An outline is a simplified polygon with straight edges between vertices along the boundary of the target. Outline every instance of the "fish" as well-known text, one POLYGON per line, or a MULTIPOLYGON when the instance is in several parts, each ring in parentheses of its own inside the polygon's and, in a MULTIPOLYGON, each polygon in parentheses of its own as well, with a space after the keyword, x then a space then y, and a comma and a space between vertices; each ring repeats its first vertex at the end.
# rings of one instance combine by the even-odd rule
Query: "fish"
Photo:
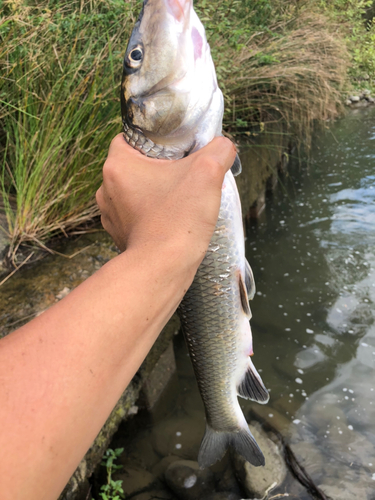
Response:
MULTIPOLYGON (((242 171, 238 154, 233 165, 224 177, 220 210, 214 233, 205 256, 188 291, 177 309, 205 410, 206 428, 198 455, 198 463, 201 468, 209 467, 222 457, 228 449, 233 449, 255 466, 265 465, 264 457, 249 428, 238 401, 238 396, 264 404, 268 402, 269 394, 251 359, 253 354, 252 335, 249 321, 251 317, 249 302, 255 295, 255 283, 251 268, 245 257, 243 225, 240 200, 234 177, 242 171)), ((224 104, 204 28, 194 9, 192 0, 144 0, 139 18, 135 24, 125 53, 121 89, 121 107, 124 138, 131 146, 149 157, 175 160, 185 157, 209 143, 214 137, 222 135, 222 123, 224 104)))

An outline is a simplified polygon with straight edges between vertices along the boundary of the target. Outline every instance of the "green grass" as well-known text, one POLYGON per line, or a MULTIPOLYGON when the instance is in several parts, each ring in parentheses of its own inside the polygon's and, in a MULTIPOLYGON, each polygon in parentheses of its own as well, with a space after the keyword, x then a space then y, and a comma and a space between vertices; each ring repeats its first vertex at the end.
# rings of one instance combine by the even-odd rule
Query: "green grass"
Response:
POLYGON ((11 246, 8 254, 13 256, 21 243, 45 241, 58 233, 66 232, 92 218, 97 212, 93 197, 101 182, 101 170, 111 138, 121 130, 119 97, 120 69, 127 36, 134 21, 132 1, 124 9, 124 3, 118 0, 69 2, 58 2, 50 0, 33 5, 29 2, 2 3, 5 14, 0 23, 2 77, 0 81, 0 116, 4 166, 2 180, 11 246), (15 211, 10 209, 12 198, 17 206, 15 211))
MULTIPOLYGON (((119 92, 123 56, 130 33, 141 5, 138 0, 41 0, 0 0, 0 165, 2 169, 0 177, 10 241, 9 255, 17 265, 17 249, 24 243, 44 243, 55 235, 66 234, 93 218, 98 213, 93 196, 101 181, 101 170, 111 138, 121 131, 119 92)), ((311 15, 295 0, 196 0, 195 6, 206 28, 219 81, 225 100, 224 128, 232 134, 258 123, 267 132, 267 123, 276 120, 284 123, 288 133, 300 138, 311 138, 313 123, 335 117, 340 107, 341 93, 346 77, 345 61, 348 57, 333 24, 315 13, 311 15)), ((306 7, 316 9, 318 1, 331 16, 330 0, 311 0, 306 7)))

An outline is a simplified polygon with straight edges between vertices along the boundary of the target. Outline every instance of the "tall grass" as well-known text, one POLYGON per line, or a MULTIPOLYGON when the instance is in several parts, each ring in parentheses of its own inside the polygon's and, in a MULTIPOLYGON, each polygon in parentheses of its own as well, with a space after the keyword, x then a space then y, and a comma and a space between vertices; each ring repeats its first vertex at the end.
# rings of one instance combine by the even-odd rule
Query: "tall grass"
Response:
POLYGON ((0 22, 1 47, 0 52, 1 77, 0 84, 0 114, 4 168, 2 182, 10 242, 9 255, 14 255, 21 243, 45 241, 57 233, 66 232, 97 215, 94 194, 100 183, 102 166, 110 139, 121 130, 118 91, 122 56, 127 36, 133 23, 134 2, 123 3, 117 0, 85 0, 69 2, 46 1, 35 4, 22 0, 3 3, 5 15, 0 22), (13 193, 16 203, 16 211, 10 209, 10 197, 13 193))
MULTIPOLYGON (((0 164, 3 168, 0 178, 8 224, 10 244, 8 255, 16 262, 17 249, 24 243, 43 243, 56 234, 67 233, 97 215, 94 194, 100 183, 102 167, 110 139, 121 130, 119 96, 122 60, 128 38, 141 4, 139 0, 40 0, 0 0, 0 164)), ((196 7, 206 29, 226 105, 224 124, 228 131, 243 130, 253 122, 284 121, 291 132, 300 137, 310 137, 314 120, 325 120, 336 115, 340 101, 340 90, 345 79, 345 49, 333 29, 322 16, 309 16, 298 8, 298 3, 284 0, 195 0, 196 7)))

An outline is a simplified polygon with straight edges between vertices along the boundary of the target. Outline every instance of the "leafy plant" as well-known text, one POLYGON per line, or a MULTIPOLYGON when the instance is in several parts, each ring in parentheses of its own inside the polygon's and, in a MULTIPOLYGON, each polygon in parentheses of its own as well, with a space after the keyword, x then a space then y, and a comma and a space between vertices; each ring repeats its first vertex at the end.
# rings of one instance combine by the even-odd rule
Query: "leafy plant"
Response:
POLYGON ((115 462, 125 449, 119 448, 114 450, 112 449, 107 449, 102 461, 101 465, 106 467, 107 471, 107 484, 101 486, 100 496, 102 500, 120 500, 124 498, 124 492, 122 488, 122 480, 115 480, 111 477, 114 471, 122 468, 122 466, 115 464, 115 462))

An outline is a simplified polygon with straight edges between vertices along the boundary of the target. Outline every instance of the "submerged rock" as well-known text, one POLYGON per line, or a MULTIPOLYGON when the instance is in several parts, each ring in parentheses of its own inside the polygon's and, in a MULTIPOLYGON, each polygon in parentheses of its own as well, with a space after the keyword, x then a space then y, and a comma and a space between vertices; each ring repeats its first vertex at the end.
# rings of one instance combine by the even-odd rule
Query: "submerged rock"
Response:
POLYGON ((152 431, 152 442, 154 449, 160 456, 177 455, 185 459, 197 459, 199 448, 204 434, 205 426, 205 422, 202 415, 202 420, 194 419, 189 417, 165 419, 156 425, 152 431))
POLYGON ((144 469, 136 467, 127 467, 125 470, 117 472, 114 476, 114 480, 123 480, 122 487, 124 491, 125 497, 145 488, 149 487, 156 479, 154 475, 144 469))
POLYGON ((216 492, 211 495, 207 497, 205 497, 205 500, 242 500, 241 496, 235 493, 228 491, 224 492, 216 492))
POLYGON ((178 461, 172 463, 167 469, 165 473, 165 478, 168 485, 180 500, 194 500, 206 498, 214 492, 214 474, 208 469, 200 470, 198 463, 193 461, 178 461))
POLYGON ((250 429, 262 451, 265 457, 265 467, 255 467, 239 455, 235 455, 234 464, 238 478, 241 484, 249 498, 254 498, 261 499, 265 498, 269 491, 282 483, 286 476, 287 472, 285 462, 277 445, 272 441, 269 438, 258 423, 252 422, 250 429))

